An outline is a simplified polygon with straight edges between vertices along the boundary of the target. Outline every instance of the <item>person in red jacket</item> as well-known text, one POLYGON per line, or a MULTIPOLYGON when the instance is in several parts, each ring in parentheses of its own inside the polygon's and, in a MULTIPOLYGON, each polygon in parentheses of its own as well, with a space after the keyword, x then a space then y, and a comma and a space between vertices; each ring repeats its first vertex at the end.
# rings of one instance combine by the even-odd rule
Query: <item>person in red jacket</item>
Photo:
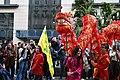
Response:
POLYGON ((94 67, 94 72, 93 76, 94 80, 109 80, 108 67, 110 63, 110 58, 108 54, 108 52, 109 46, 106 44, 102 44, 101 47, 101 54, 97 56, 95 60, 91 60, 91 63, 94 67))
POLYGON ((33 63, 32 70, 35 76, 34 80, 42 80, 42 76, 44 75, 43 68, 44 60, 44 56, 41 54, 43 53, 41 47, 40 46, 36 46, 35 51, 35 56, 33 58, 33 63))

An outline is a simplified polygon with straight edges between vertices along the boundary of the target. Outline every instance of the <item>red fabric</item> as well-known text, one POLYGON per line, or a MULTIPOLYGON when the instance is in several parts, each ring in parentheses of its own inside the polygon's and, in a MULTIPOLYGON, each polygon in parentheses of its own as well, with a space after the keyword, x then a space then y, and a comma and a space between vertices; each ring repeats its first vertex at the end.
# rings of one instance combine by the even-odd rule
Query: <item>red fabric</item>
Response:
POLYGON ((73 27, 75 26, 72 26, 73 21, 72 17, 72 13, 71 12, 67 13, 63 13, 59 12, 56 14, 56 22, 58 23, 56 27, 56 29, 58 33, 58 34, 62 35, 62 39, 61 43, 64 44, 64 47, 67 53, 68 51, 70 55, 71 54, 73 50, 78 44, 77 40, 76 39, 76 34, 74 32, 73 27))
POLYGON ((120 40, 120 21, 119 20, 117 21, 113 21, 113 23, 102 29, 102 34, 103 32, 108 39, 109 40, 108 43, 109 44, 111 45, 112 44, 112 40, 116 40, 114 39, 120 40))
POLYGON ((93 53, 100 54, 100 38, 98 33, 97 26, 95 27, 94 25, 92 36, 92 42, 91 40, 92 44, 92 49, 93 53))
POLYGON ((42 54, 40 53, 36 53, 35 57, 33 59, 33 63, 32 70, 35 75, 43 75, 44 73, 43 72, 43 68, 44 58, 42 54))
POLYGON ((58 9, 58 6, 55 6, 56 9, 58 9))
POLYGON ((61 9, 64 7, 60 6, 60 10, 61 9))
POLYGON ((76 36, 72 28, 71 23, 72 23, 71 21, 72 17, 71 13, 62 13, 60 12, 56 14, 56 22, 60 22, 59 20, 63 19, 62 20, 63 20, 63 24, 61 20, 61 22, 61 24, 57 24, 56 29, 58 32, 58 33, 62 35, 62 42, 64 45, 66 52, 70 51, 69 52, 71 53, 73 49, 74 49, 76 45, 80 45, 81 49, 82 47, 82 53, 83 51, 82 55, 84 55, 84 52, 86 48, 87 48, 90 43, 92 45, 90 45, 92 52, 97 54, 100 53, 100 43, 101 45, 104 41, 104 43, 109 43, 107 44, 112 45, 112 40, 116 40, 114 39, 120 40, 120 20, 114 21, 113 22, 113 23, 102 29, 102 33, 100 34, 99 35, 97 24, 97 19, 93 16, 89 14, 88 14, 83 17, 82 18, 83 23, 82 32, 78 38, 78 42, 76 39, 76 36), (64 24, 65 23, 67 24, 64 24))
POLYGON ((97 65, 95 66, 94 66, 96 70, 95 69, 93 76, 94 74, 94 77, 99 79, 104 80, 105 77, 107 79, 105 80, 109 80, 108 67, 110 62, 110 58, 107 52, 103 55, 102 56, 98 56, 96 59, 96 61, 97 65))
POLYGON ((85 15, 82 19, 83 23, 83 27, 82 32, 78 39, 78 44, 79 42, 80 46, 82 49, 83 54, 81 55, 84 55, 84 52, 87 47, 88 47, 89 43, 93 44, 90 46, 93 48, 94 46, 94 49, 92 49, 94 51, 92 52, 99 53, 100 49, 99 51, 100 47, 99 49, 100 45, 99 47, 100 42, 99 41, 99 37, 97 36, 99 36, 97 28, 97 21, 95 17, 89 14, 85 15))

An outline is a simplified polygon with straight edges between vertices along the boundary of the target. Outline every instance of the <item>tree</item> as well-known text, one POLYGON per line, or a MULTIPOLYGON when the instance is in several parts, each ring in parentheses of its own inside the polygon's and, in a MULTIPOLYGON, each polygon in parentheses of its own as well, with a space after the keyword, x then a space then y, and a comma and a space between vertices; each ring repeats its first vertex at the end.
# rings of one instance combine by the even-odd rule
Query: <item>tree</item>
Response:
POLYGON ((75 30, 76 35, 77 33, 77 37, 78 37, 81 31, 82 23, 82 22, 81 18, 87 14, 96 15, 96 11, 97 12, 95 8, 93 8, 93 0, 75 0, 75 4, 73 5, 72 10, 73 11, 75 12, 74 17, 77 17, 78 19, 76 25, 77 23, 75 30))
POLYGON ((82 25, 82 20, 81 20, 83 16, 87 15, 85 14, 90 14, 95 16, 97 18, 98 22, 98 27, 100 33, 101 31, 101 29, 108 26, 108 25, 112 23, 113 20, 120 20, 120 10, 114 9, 117 7, 113 4, 109 3, 104 3, 106 2, 101 3, 101 5, 99 9, 100 9, 100 14, 98 14, 97 10, 93 7, 94 5, 94 1, 92 0, 75 0, 75 4, 73 5, 72 10, 73 11, 75 12, 74 17, 77 17, 78 18, 77 23, 75 30, 76 35, 77 33, 77 38, 80 34, 82 25))
POLYGON ((100 15, 96 15, 96 16, 98 20, 99 31, 100 30, 102 30, 100 29, 108 26, 108 25, 112 23, 113 20, 119 20, 120 18, 120 10, 116 10, 115 7, 117 7, 113 4, 103 2, 101 7, 100 10, 100 15))

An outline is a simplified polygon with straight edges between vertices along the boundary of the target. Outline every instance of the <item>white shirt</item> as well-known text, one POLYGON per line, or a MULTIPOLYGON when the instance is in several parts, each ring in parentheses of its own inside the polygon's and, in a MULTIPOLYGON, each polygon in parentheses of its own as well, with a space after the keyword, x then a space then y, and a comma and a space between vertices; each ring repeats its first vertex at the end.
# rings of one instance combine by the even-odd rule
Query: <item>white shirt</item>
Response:
POLYGON ((109 53, 110 56, 112 60, 117 61, 117 58, 115 50, 113 53, 112 49, 109 53))

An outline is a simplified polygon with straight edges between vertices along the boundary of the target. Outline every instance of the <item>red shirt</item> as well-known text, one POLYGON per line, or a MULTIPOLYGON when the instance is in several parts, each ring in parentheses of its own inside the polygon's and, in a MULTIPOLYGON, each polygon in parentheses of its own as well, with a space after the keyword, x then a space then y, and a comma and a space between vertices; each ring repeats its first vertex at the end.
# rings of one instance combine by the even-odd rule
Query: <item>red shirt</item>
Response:
POLYGON ((94 68, 94 72, 93 76, 96 78, 101 79, 99 80, 104 80, 104 78, 107 78, 105 80, 109 80, 109 78, 108 74, 109 76, 108 71, 108 67, 110 62, 110 58, 107 52, 102 56, 99 56, 96 61, 97 61, 97 65, 93 67, 96 67, 94 68))
POLYGON ((44 74, 43 69, 44 58, 42 54, 40 53, 36 53, 35 57, 33 59, 33 63, 32 70, 35 75, 43 75, 44 74))

